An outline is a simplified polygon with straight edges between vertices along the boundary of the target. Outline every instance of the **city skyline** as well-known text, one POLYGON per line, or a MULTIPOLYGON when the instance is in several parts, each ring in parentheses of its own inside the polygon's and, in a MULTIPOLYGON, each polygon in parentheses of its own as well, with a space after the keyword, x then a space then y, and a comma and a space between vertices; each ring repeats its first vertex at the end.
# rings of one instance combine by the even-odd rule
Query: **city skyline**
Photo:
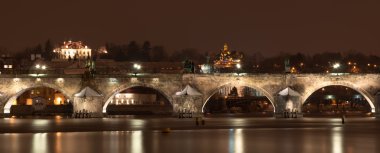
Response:
POLYGON ((323 2, 305 2, 297 0, 282 2, 243 2, 215 1, 199 2, 201 1, 179 2, 170 0, 157 2, 153 1, 129 1, 95 2, 86 0, 80 1, 54 1, 40 0, 31 2, 10 1, 4 2, 0 5, 0 15, 5 24, 0 25, 0 47, 5 48, 10 52, 20 51, 28 47, 32 47, 49 39, 56 43, 66 40, 82 40, 93 48, 97 48, 108 42, 124 44, 134 40, 138 42, 150 41, 151 43, 164 46, 168 52, 172 52, 188 48, 194 48, 202 52, 213 52, 218 51, 223 43, 228 42, 232 48, 247 53, 260 52, 267 56, 283 53, 296 53, 311 54, 323 52, 344 52, 350 50, 355 50, 361 53, 380 55, 380 41, 380 22, 374 19, 379 17, 380 12, 377 8, 380 2, 365 2, 345 1, 323 2))

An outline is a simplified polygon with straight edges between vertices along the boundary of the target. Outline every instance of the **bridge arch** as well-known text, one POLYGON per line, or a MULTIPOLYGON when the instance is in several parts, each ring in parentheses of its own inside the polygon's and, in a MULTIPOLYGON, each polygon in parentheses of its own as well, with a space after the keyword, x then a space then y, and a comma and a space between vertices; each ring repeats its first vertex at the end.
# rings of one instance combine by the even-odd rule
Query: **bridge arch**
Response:
POLYGON ((126 85, 122 85, 117 88, 113 90, 108 94, 107 94, 105 103, 104 104, 102 110, 103 113, 106 113, 107 111, 107 107, 110 103, 113 97, 117 94, 121 92, 130 88, 137 87, 143 87, 152 89, 156 91, 163 96, 164 96, 165 99, 169 101, 170 105, 172 105, 172 99, 169 95, 169 94, 163 91, 166 91, 158 87, 148 84, 124 84, 126 85))
POLYGON ((6 98, 6 102, 4 106, 3 113, 10 113, 10 109, 12 105, 13 100, 14 101, 25 92, 32 89, 41 87, 45 87, 50 88, 56 90, 60 92, 66 97, 68 97, 68 99, 72 99, 72 96, 67 92, 60 87, 56 85, 47 83, 41 83, 37 84, 32 84, 32 85, 25 88, 26 87, 22 87, 21 90, 20 90, 15 93, 10 93, 13 94, 6 98))
POLYGON ((302 97, 302 106, 310 96, 318 90, 329 86, 341 86, 353 89, 354 90, 361 94, 366 100, 369 104, 371 108, 371 112, 374 113, 375 111, 375 107, 374 103, 375 99, 372 95, 365 90, 358 86, 354 84, 349 82, 337 81, 335 82, 324 82, 314 86, 312 86, 308 89, 305 92, 302 97))
POLYGON ((204 112, 204 108, 209 100, 213 97, 212 96, 216 94, 221 89, 230 86, 241 86, 251 88, 256 90, 263 94, 267 99, 268 97, 269 102, 272 104, 274 113, 275 113, 276 108, 274 107, 276 106, 274 102, 274 98, 269 92, 262 88, 256 85, 250 84, 241 84, 228 83, 221 85, 214 89, 205 96, 207 98, 204 101, 202 108, 202 113, 204 112))

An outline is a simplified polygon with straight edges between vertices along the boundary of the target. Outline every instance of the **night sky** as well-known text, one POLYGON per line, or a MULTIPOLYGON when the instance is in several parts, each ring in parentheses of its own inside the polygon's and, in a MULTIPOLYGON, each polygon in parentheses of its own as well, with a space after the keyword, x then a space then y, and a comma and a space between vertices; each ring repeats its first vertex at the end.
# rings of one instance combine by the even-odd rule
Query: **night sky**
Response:
POLYGON ((97 48, 106 42, 127 43, 132 40, 141 42, 148 40, 154 45, 163 45, 169 51, 179 50, 185 48, 195 48, 203 52, 215 52, 222 48, 224 42, 229 42, 232 49, 247 52, 260 52, 266 55, 271 55, 283 52, 296 53, 294 52, 311 53, 330 51, 346 51, 352 49, 365 53, 380 55, 380 1, 376 0, 314 0, 264 0, 259 1, 249 0, 241 1, 235 0, 123 0, 0 0, 0 46, 11 51, 15 51, 34 46, 39 43, 43 43, 49 38, 56 43, 66 40, 82 40, 93 48, 97 48))

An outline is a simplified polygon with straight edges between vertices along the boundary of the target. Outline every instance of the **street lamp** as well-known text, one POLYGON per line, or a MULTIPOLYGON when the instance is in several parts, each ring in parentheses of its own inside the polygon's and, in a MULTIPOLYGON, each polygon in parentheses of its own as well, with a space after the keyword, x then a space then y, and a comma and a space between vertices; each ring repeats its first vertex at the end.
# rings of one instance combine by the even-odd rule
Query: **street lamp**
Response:
POLYGON ((47 66, 46 68, 46 65, 42 65, 38 64, 36 65, 35 66, 35 67, 37 71, 37 78, 39 74, 40 69, 41 70, 46 70, 47 66))
POLYGON ((334 69, 336 69, 340 68, 341 64, 340 66, 340 63, 335 63, 333 66, 334 69))
POLYGON ((141 65, 139 64, 134 64, 133 67, 135 70, 134 75, 137 76, 137 70, 138 72, 141 68, 141 65))
POLYGON ((241 64, 239 62, 237 65, 236 63, 237 73, 238 77, 241 69, 241 64))
POLYGON ((339 63, 334 63, 332 66, 333 69, 332 72, 338 73, 340 68, 341 68, 341 64, 339 63))

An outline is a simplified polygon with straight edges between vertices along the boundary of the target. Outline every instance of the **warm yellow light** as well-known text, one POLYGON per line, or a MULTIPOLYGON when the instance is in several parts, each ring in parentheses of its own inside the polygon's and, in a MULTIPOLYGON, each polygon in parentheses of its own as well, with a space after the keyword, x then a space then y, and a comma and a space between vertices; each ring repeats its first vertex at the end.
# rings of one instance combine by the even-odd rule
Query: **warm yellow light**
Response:
POLYGON ((54 102, 54 105, 60 105, 62 102, 62 98, 61 97, 57 97, 54 102))
POLYGON ((15 99, 12 103, 12 105, 17 105, 17 101, 15 99))
POLYGON ((291 69, 291 73, 296 73, 297 71, 295 67, 292 67, 291 69))
POLYGON ((32 105, 33 104, 33 100, 30 98, 29 97, 26 101, 26 105, 32 105))

